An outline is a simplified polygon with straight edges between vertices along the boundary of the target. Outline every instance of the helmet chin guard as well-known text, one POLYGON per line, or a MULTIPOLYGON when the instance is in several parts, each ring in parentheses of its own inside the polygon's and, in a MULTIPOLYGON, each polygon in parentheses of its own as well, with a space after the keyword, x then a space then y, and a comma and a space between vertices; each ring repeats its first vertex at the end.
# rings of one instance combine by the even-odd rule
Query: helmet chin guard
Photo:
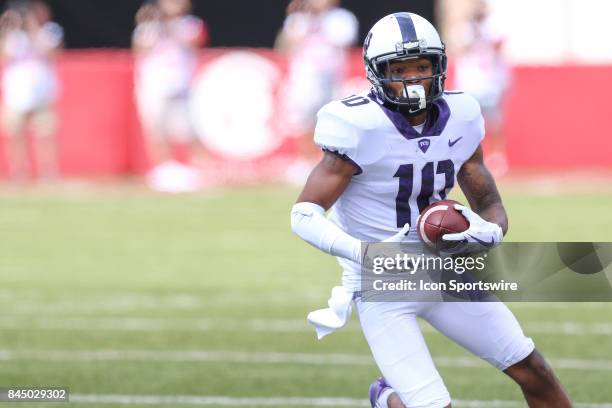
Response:
POLYGON ((364 62, 368 80, 372 83, 374 94, 389 108, 409 116, 416 116, 431 108, 433 102, 443 95, 447 64, 445 46, 442 42, 437 31, 429 21, 415 14, 402 12, 389 15, 378 21, 369 32, 364 43, 364 62), (397 79, 387 78, 386 74, 392 62, 418 58, 427 58, 431 60, 433 67, 433 75, 427 77, 406 79, 397 79), (404 89, 401 96, 396 95, 390 88, 390 83, 402 83, 404 89), (432 80, 430 88, 426 89, 421 85, 415 85, 416 80, 432 80))

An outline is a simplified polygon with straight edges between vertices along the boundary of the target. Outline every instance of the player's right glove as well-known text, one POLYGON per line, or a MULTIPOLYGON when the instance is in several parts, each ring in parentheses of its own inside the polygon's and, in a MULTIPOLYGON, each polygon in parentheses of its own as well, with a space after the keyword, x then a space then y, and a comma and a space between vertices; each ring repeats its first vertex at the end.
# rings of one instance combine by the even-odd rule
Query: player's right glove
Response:
MULTIPOLYGON (((491 249, 501 244, 503 237, 503 232, 501 227, 497 224, 485 220, 472 210, 460 204, 455 204, 455 209, 461 212, 469 222, 469 228, 465 231, 460 233, 446 234, 441 238, 446 241, 458 241, 466 243, 465 247, 483 249, 491 249)), ((461 249, 460 245, 457 249, 461 249)))
POLYGON ((410 226, 407 222, 399 232, 398 232, 392 236, 380 242, 382 242, 397 243, 402 242, 405 237, 406 237, 410 230, 410 226))

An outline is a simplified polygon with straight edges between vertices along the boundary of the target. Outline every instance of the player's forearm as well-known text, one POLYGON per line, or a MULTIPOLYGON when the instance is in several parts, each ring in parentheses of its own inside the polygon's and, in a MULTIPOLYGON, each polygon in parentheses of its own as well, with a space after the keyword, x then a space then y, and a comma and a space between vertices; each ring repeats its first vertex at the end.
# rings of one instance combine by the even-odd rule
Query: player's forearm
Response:
POLYGON ((503 205, 500 201, 493 203, 488 205, 481 209, 476 210, 481 217, 487 221, 494 223, 498 225, 502 228, 503 234, 505 235, 508 229, 508 221, 507 214, 503 205))
POLYGON ((293 232, 307 242, 317 248, 329 254, 345 258, 361 264, 361 242, 343 231, 325 217, 323 207, 313 203, 307 202, 298 202, 293 207, 291 213, 291 224, 293 232))
POLYGON ((484 164, 482 160, 482 152, 480 146, 472 157, 462 167, 457 177, 458 182, 468 201, 471 208, 485 220, 496 224, 500 226, 504 235, 507 231, 508 227, 508 221, 505 209, 503 205, 502 200, 493 177, 484 164))
POLYGON ((476 212, 480 217, 489 222, 495 223, 500 226, 504 235, 505 235, 508 229, 508 220, 506 211, 501 200, 501 198, 494 185, 493 187, 488 189, 488 192, 482 192, 482 190, 476 190, 463 188, 464 192, 472 210, 476 212))

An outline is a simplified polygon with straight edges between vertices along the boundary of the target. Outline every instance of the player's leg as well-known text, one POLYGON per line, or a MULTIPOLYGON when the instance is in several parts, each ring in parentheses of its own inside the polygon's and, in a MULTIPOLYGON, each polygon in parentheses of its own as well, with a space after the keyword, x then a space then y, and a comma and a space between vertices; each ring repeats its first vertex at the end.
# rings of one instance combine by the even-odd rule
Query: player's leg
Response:
POLYGON ((141 126, 147 145, 147 151, 151 169, 169 159, 169 154, 165 139, 164 128, 164 121, 165 97, 155 91, 139 89, 135 94, 137 105, 139 118, 141 126))
POLYGON ((285 136, 291 139, 295 147, 296 158, 285 171, 285 180, 294 185, 303 185, 310 172, 321 156, 321 150, 313 141, 313 137, 317 111, 332 99, 331 90, 321 86, 321 80, 318 74, 308 69, 304 70, 301 66, 292 66, 287 85, 283 91, 283 110, 281 118, 285 136))
POLYGON ((28 113, 14 111, 4 105, 2 112, 2 119, 3 129, 6 139, 9 178, 14 181, 25 181, 29 172, 29 164, 28 146, 25 131, 26 124, 28 120, 28 113))
POLYGON ((165 137, 170 154, 181 162, 186 164, 190 163, 194 152, 191 147, 198 145, 193 128, 189 108, 188 95, 181 95, 176 97, 170 98, 168 100, 164 118, 165 137))
POLYGON ((535 349, 528 357, 503 371, 519 384, 526 399, 530 407, 550 407, 552 406, 562 408, 571 407, 571 401, 551 368, 546 362, 542 355, 535 349))
POLYGON ((505 142, 503 135, 503 111, 500 100, 497 99, 488 105, 482 106, 482 114, 485 119, 487 139, 486 153, 485 158, 485 163, 495 177, 502 176, 506 174, 508 170, 508 166, 505 142))
POLYGON ((59 178, 59 170, 57 154, 57 149, 55 136, 57 127, 57 119, 51 107, 44 107, 33 112, 31 120, 32 124, 32 129, 35 141, 36 159, 39 176, 46 180, 53 180, 59 178))
POLYGON ((532 340, 525 336, 517 320, 507 306, 500 302, 442 302, 431 304, 422 315, 433 327, 463 347, 511 376, 521 387, 530 407, 571 407, 566 394, 548 366, 536 351, 532 340))
POLYGON ((411 303, 388 302, 363 302, 357 298, 355 302, 363 331, 376 362, 384 377, 383 384, 372 384, 377 389, 371 390, 370 396, 373 407, 387 408, 441 408, 450 407, 450 396, 432 360, 417 322, 414 307, 411 303))

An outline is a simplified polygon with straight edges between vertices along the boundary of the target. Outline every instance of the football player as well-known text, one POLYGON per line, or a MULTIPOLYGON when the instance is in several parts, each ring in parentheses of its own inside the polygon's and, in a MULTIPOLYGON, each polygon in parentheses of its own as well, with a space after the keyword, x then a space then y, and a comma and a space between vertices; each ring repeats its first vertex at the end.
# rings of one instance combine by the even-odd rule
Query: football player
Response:
POLYGON ((55 180, 59 175, 56 140, 57 120, 56 104, 58 93, 58 78, 55 65, 55 59, 63 44, 64 33, 62 27, 53 21, 49 6, 41 0, 31 1, 8 2, 7 10, 0 17, 0 55, 4 68, 2 74, 2 123, 7 145, 9 164, 9 176, 16 181, 25 181, 29 173, 27 132, 31 131, 36 143, 36 162, 40 178, 46 180, 55 180))
POLYGON ((484 124, 479 105, 473 97, 460 92, 443 92, 447 65, 445 47, 433 25, 418 15, 403 12, 388 15, 374 25, 364 41, 364 59, 367 76, 372 85, 370 92, 329 103, 319 111, 314 140, 325 152, 323 158, 312 171, 291 213, 292 230, 308 243, 338 258, 343 270, 343 287, 333 292, 330 304, 336 313, 329 323, 324 316, 311 313, 309 318, 322 336, 342 326, 350 314, 351 302, 355 305, 365 337, 383 376, 370 386, 371 407, 394 408, 400 407, 438 408, 451 406, 451 398, 432 360, 417 322, 417 317, 423 318, 443 334, 505 373, 519 384, 530 407, 571 407, 569 398, 530 338, 526 337, 511 311, 501 302, 364 302, 360 296, 361 243, 381 241, 418 241, 414 224, 420 212, 431 203, 445 198, 457 181, 472 208, 459 207, 471 224, 466 233, 446 235, 447 240, 498 245, 507 229, 507 216, 494 180, 484 164, 480 143, 484 136, 484 124), (333 211, 328 219, 324 212, 333 206, 333 211))
POLYGON ((490 6, 487 0, 479 0, 471 17, 464 23, 459 25, 453 34, 458 39, 457 44, 458 54, 455 59, 455 82, 459 88, 469 93, 478 100, 486 123, 489 150, 485 162, 493 174, 504 174, 507 170, 507 163, 503 130, 504 117, 503 112, 503 102, 511 80, 511 69, 504 56, 504 50, 505 39, 503 35, 490 12, 490 6))
POLYGON ((192 158, 203 155, 203 147, 196 139, 193 131, 189 107, 191 84, 197 69, 197 49, 206 43, 208 32, 203 20, 189 13, 192 7, 191 0, 157 0, 146 1, 136 14, 136 27, 133 33, 132 40, 136 59, 135 80, 135 94, 140 121, 144 132, 149 142, 149 149, 153 166, 146 179, 152 189, 160 191, 191 191, 197 189, 199 184, 197 171, 174 160, 177 147, 184 151, 191 150, 192 158))
POLYGON ((311 140, 317 111, 327 103, 334 99, 334 94, 339 88, 349 48, 356 42, 358 33, 358 20, 349 10, 339 7, 340 0, 293 0, 288 7, 288 14, 276 43, 277 49, 288 56, 288 80, 281 94, 283 101, 286 135, 295 139, 298 156, 292 166, 287 169, 286 178, 293 183, 302 185, 309 171, 320 157, 320 152, 312 145, 311 140))

